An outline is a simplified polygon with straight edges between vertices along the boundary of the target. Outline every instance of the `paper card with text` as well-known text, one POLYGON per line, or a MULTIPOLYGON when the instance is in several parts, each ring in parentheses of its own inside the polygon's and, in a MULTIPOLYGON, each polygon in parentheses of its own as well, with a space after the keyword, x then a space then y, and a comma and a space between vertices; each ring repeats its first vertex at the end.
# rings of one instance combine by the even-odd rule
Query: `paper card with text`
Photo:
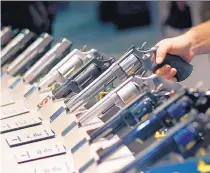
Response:
POLYGON ((41 119, 37 116, 28 116, 26 117, 16 118, 10 119, 0 120, 1 127, 0 129, 0 133, 6 133, 14 131, 19 130, 26 128, 27 128, 35 126, 43 124, 42 123, 41 119))
POLYGON ((36 142, 44 140, 50 139, 55 137, 55 135, 53 131, 48 129, 43 129, 41 128, 33 132, 30 132, 22 133, 18 135, 13 135, 5 138, 7 142, 10 147, 14 147, 27 144, 36 142))
POLYGON ((0 113, 0 118, 1 120, 4 119, 10 118, 16 116, 26 113, 27 113, 31 110, 28 109, 24 99, 19 99, 21 100, 18 100, 14 103, 16 104, 12 104, 1 108, 0 113))
POLYGON ((63 163, 54 163, 56 164, 51 163, 43 165, 40 165, 35 168, 34 168, 27 173, 72 173, 76 171, 70 167, 72 166, 70 166, 68 161, 64 161, 63 163))
POLYGON ((66 151, 65 146, 59 143, 57 144, 48 145, 40 147, 26 148, 26 150, 24 151, 16 152, 14 155, 17 161, 18 164, 32 161, 40 159, 42 159, 54 156, 61 155, 66 153, 66 151))

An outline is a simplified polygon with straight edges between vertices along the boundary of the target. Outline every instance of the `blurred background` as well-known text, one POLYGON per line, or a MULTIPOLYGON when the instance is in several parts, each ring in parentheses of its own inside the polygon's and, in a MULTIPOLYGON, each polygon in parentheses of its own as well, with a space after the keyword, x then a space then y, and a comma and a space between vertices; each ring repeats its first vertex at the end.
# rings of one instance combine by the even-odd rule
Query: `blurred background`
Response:
POLYGON ((139 2, 125 1, 94 2, 84 1, 80 2, 72 1, 42 1, 35 2, 17 1, 11 2, 6 1, 2 3, 2 25, 12 25, 13 28, 28 28, 39 34, 45 31, 51 33, 57 41, 62 36, 71 40, 76 47, 80 47, 86 43, 89 48, 93 47, 107 53, 123 53, 132 44, 141 45, 145 40, 150 45, 155 45, 161 38, 177 35, 183 32, 192 26, 197 24, 204 20, 205 20, 201 11, 205 13, 202 7, 203 4, 208 2, 191 1, 189 2, 181 1, 173 2, 143 1, 139 2))
MULTIPOLYGON (((122 54, 133 44, 137 46, 141 46, 143 42, 147 42, 148 47, 155 45, 157 42, 166 37, 172 37, 180 34, 186 31, 193 26, 198 24, 210 18, 210 1, 138 1, 140 2, 132 1, 102 1, 98 2, 94 1, 84 1, 80 2, 72 1, 38 1, 34 2, 18 1, 3 1, 1 5, 2 9, 2 26, 6 25, 10 25, 14 28, 28 28, 37 33, 47 32, 52 34, 56 41, 61 37, 65 37, 73 42, 75 48, 80 48, 86 44, 89 49, 94 48, 111 55, 119 57, 122 54)), ((187 80, 187 85, 195 86, 199 79, 205 82, 206 79, 202 78, 207 73, 209 73, 209 67, 210 68, 208 56, 206 56, 201 60, 195 58, 192 63, 195 64, 194 73, 192 79, 187 80)), ((210 87, 209 81, 207 81, 207 86, 210 87)))
POLYGON ((90 47, 94 47, 109 53, 121 53, 128 49, 131 44, 140 45, 146 41, 150 47, 155 44, 164 37, 170 37, 181 33, 193 25, 195 25, 201 22, 200 10, 201 2, 183 2, 185 7, 179 10, 175 9, 179 2, 132 2, 127 2, 64 2, 60 3, 60 7, 53 23, 53 33, 55 37, 63 35, 69 38, 79 46, 86 44, 90 47), (177 23, 182 25, 173 26, 173 23, 177 23), (171 20, 168 25, 166 24, 167 20, 171 20), (177 16, 177 18, 170 18, 173 16, 177 16))

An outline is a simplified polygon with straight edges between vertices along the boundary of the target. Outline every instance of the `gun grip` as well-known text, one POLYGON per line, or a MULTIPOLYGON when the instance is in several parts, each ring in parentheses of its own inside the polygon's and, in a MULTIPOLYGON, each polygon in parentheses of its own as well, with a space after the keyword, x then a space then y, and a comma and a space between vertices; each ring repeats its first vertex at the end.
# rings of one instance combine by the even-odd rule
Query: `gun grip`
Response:
POLYGON ((156 64, 153 69, 153 73, 154 72, 158 69, 167 64, 171 66, 171 67, 176 69, 177 71, 176 75, 174 76, 176 77, 178 82, 185 80, 192 72, 193 68, 193 66, 185 61, 180 57, 175 55, 167 54, 165 60, 160 64, 156 64))

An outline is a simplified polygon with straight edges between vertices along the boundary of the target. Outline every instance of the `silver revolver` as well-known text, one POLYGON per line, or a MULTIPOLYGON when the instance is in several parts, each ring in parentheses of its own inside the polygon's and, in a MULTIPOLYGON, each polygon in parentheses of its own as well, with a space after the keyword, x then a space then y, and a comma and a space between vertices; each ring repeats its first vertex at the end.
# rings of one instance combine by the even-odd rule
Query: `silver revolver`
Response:
POLYGON ((32 84, 40 78, 47 74, 49 70, 53 67, 69 53, 72 43, 68 40, 65 38, 63 38, 59 41, 39 60, 24 74, 23 79, 26 83, 28 83, 32 84))
POLYGON ((52 44, 53 39, 54 38, 50 35, 46 33, 42 33, 39 38, 34 41, 30 46, 13 61, 9 66, 7 70, 7 73, 14 76, 18 74, 22 74, 26 72, 31 66, 32 65, 45 53, 47 52, 50 47, 51 42, 52 44))
POLYGON ((58 83, 62 83, 68 78, 76 72, 88 61, 93 57, 93 53, 97 51, 94 49, 88 50, 90 51, 84 51, 86 52, 76 49, 74 49, 63 59, 55 66, 51 69, 49 73, 41 79, 38 85, 38 89, 41 90, 45 88, 47 88, 51 86, 57 82, 58 83))
POLYGON ((5 45, 9 42, 10 39, 12 39, 13 33, 13 32, 10 26, 6 26, 8 27, 3 27, 0 33, 1 41, 1 47, 5 45))
POLYGON ((99 76, 115 62, 115 58, 111 57, 100 52, 96 51, 97 52, 94 52, 93 56, 90 61, 89 61, 83 66, 73 75, 69 78, 61 85, 58 85, 57 83, 57 88, 55 88, 52 92, 53 96, 57 99, 66 98, 66 97, 70 98, 74 96, 76 94, 80 92, 99 76))
POLYGON ((128 79, 113 90, 93 106, 83 114, 79 117, 80 124, 83 126, 85 125, 91 120, 96 117, 98 117, 104 119, 108 119, 110 118, 118 112, 125 106, 140 95, 142 93, 146 91, 156 90, 160 91, 162 90, 168 92, 172 91, 172 90, 176 91, 180 89, 181 85, 178 83, 173 82, 165 80, 157 75, 153 74, 152 76, 146 77, 137 76, 137 75, 129 77, 128 79))
POLYGON ((158 47, 156 46, 146 50, 144 48, 145 44, 143 44, 141 48, 136 48, 135 46, 131 46, 131 47, 118 61, 113 64, 101 75, 82 91, 74 97, 67 102, 66 103, 67 109, 71 112, 78 110, 80 107, 85 105, 90 99, 101 91, 103 90, 104 86, 111 82, 117 78, 121 81, 125 81, 129 76, 132 76, 138 74, 142 75, 143 74, 148 71, 154 72, 155 70, 159 68, 165 64, 169 64, 172 67, 177 69, 177 73, 176 75, 177 81, 181 81, 185 79, 191 74, 193 67, 182 59, 180 57, 168 54, 165 59, 163 63, 159 65, 155 64, 152 60, 158 47))
POLYGON ((12 61, 21 53, 35 40, 36 35, 34 33, 27 29, 24 29, 16 36, 2 49, 1 54, 1 66, 5 65, 6 63, 10 63, 12 61))

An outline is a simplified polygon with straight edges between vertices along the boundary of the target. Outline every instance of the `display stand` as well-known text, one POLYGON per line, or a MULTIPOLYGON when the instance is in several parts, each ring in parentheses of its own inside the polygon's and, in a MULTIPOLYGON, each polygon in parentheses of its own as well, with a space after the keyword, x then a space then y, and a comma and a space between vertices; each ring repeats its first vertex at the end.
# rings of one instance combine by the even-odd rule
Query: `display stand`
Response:
POLYGON ((9 85, 8 89, 9 87, 9 91, 11 94, 12 99, 17 100, 23 98, 24 93, 25 95, 25 89, 26 91, 25 85, 22 79, 23 78, 17 78, 9 85))
MULTIPOLYGON (((21 78, 14 78, 6 75, 1 77, 1 81, 5 81, 9 81, 9 89, 7 82, 6 82, 1 91, 6 100, 1 106, 1 132, 7 144, 6 150, 9 150, 18 148, 18 152, 11 154, 7 157, 15 157, 14 165, 15 165, 17 171, 31 173, 34 171, 42 173, 47 170, 59 170, 56 172, 65 173, 76 172, 81 173, 85 172, 90 173, 98 172, 102 173, 109 172, 115 168, 111 161, 105 162, 98 166, 95 161, 98 157, 96 151, 100 148, 106 148, 116 142, 116 137, 109 141, 105 140, 89 145, 89 138, 87 131, 93 130, 103 125, 103 123, 100 119, 96 118, 84 127, 79 127, 78 124, 77 114, 66 112, 64 100, 53 100, 50 96, 50 92, 40 93, 36 86, 25 84, 21 78), (37 146, 37 151, 39 150, 44 152, 46 147, 51 147, 52 153, 40 156, 34 154, 37 146), (28 146, 28 152, 30 152, 30 158, 21 156, 27 151, 24 146, 28 146), (60 147, 59 152, 57 152, 55 146, 57 143, 60 147), (22 141, 17 141, 19 137, 22 141), (31 136, 30 139, 25 136, 31 136)), ((120 164, 123 166, 134 158, 126 146, 119 150, 112 158, 116 164, 120 164), (119 159, 119 154, 121 159, 119 159)), ((6 170, 12 169, 8 167, 6 170)))
POLYGON ((6 90, 6 92, 9 86, 9 80, 10 82, 13 78, 13 77, 7 74, 6 73, 6 72, 1 71, 1 91, 6 90))

